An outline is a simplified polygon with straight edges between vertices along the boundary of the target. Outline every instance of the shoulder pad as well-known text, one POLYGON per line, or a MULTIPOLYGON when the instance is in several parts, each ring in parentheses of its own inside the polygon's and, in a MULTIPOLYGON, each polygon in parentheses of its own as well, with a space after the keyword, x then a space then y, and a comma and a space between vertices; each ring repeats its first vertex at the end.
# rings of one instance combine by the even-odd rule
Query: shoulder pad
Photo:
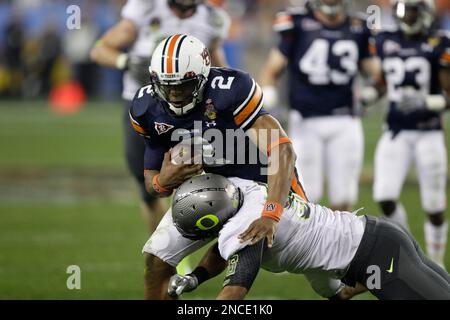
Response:
POLYGON ((295 25, 295 23, 293 15, 288 12, 284 11, 277 13, 274 19, 273 24, 273 30, 277 32, 281 32, 290 30, 294 29, 295 25))
POLYGON ((136 94, 132 102, 129 112, 130 121, 132 126, 137 133, 147 138, 151 137, 150 136, 150 131, 146 127, 146 123, 149 117, 151 117, 150 110, 156 108, 151 108, 152 105, 156 103, 156 101, 147 91, 147 87, 142 87, 136 94))

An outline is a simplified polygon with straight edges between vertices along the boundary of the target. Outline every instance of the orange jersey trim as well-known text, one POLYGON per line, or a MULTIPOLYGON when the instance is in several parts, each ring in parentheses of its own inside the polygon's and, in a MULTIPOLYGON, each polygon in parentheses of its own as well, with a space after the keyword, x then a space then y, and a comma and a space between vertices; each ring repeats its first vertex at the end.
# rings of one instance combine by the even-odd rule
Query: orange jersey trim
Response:
POLYGON ((256 89, 252 97, 244 108, 234 117, 235 123, 239 126, 247 120, 253 113, 261 102, 263 94, 262 95, 262 90, 259 85, 256 85, 256 89))
POLYGON ((294 174, 291 180, 291 187, 293 191, 297 194, 304 200, 307 202, 309 202, 308 198, 307 198, 303 188, 297 177, 295 173, 294 174))
POLYGON ((172 73, 173 71, 173 57, 175 49, 175 44, 176 46, 177 40, 182 36, 179 34, 177 34, 173 36, 170 41, 169 44, 168 52, 166 60, 166 72, 168 73, 172 73))

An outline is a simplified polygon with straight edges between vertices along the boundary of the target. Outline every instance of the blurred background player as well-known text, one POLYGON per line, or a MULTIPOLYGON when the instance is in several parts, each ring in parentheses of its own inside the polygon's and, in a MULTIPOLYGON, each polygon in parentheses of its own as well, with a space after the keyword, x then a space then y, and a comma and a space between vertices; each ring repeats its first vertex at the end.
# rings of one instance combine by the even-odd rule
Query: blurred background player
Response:
POLYGON ((129 169, 139 184, 142 198, 142 212, 151 232, 153 232, 167 209, 167 201, 153 197, 145 191, 143 158, 145 148, 143 138, 135 133, 129 122, 128 111, 136 91, 142 86, 150 81, 150 75, 148 70, 152 53, 158 43, 163 39, 170 35, 181 32, 191 34, 199 38, 210 48, 212 64, 216 66, 225 66, 225 59, 222 48, 222 40, 227 36, 229 25, 229 18, 223 10, 206 4, 201 0, 129 0, 122 9, 121 15, 122 19, 101 38, 91 52, 91 58, 101 65, 124 70, 123 87, 122 97, 125 102, 123 117, 125 151, 126 159, 129 169))
POLYGON ((407 227, 407 219, 405 209, 399 201, 400 193, 411 163, 415 163, 420 186, 421 204, 428 218, 424 225, 425 242, 429 257, 443 267, 448 228, 448 224, 445 218, 446 198, 447 155, 443 125, 442 111, 449 107, 450 81, 450 39, 448 33, 433 28, 434 12, 434 1, 416 0, 399 0, 394 2, 393 12, 398 29, 380 33, 375 37, 373 50, 381 60, 382 66, 379 77, 387 87, 387 94, 389 102, 389 110, 386 121, 386 128, 377 145, 375 156, 374 181, 373 195, 386 217, 407 227))
POLYGON ((354 107, 353 81, 360 68, 364 70, 370 67, 368 44, 370 34, 365 18, 349 15, 346 0, 308 0, 304 8, 292 9, 278 14, 275 19, 274 28, 281 36, 278 47, 272 49, 261 76, 261 81, 266 98, 266 105, 272 108, 278 104, 277 92, 274 86, 277 79, 286 67, 288 71, 290 112, 289 117, 289 135, 292 139, 297 155, 297 165, 302 175, 311 201, 319 202, 323 194, 324 177, 327 176, 329 202, 334 209, 347 210, 357 201, 359 177, 363 159, 364 142, 361 122, 354 107))

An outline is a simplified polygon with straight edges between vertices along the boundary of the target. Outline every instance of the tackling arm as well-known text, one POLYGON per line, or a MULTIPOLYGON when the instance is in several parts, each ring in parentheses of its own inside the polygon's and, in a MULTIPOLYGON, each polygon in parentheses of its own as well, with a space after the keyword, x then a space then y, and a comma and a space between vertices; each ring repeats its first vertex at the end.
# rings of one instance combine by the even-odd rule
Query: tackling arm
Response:
POLYGON ((243 300, 251 287, 259 271, 261 264, 265 241, 263 240, 255 244, 246 247, 231 256, 228 260, 228 265, 224 282, 224 286, 217 298, 219 300, 243 300))
POLYGON ((241 242, 251 240, 251 244, 255 244, 266 237, 269 249, 272 246, 276 225, 280 218, 291 187, 291 181, 294 174, 296 156, 290 141, 278 121, 273 117, 269 115, 265 115, 258 118, 253 125, 247 132, 250 138, 258 147, 261 152, 268 155, 268 192, 267 201, 263 210, 262 217, 254 221, 245 232, 240 235, 241 242))

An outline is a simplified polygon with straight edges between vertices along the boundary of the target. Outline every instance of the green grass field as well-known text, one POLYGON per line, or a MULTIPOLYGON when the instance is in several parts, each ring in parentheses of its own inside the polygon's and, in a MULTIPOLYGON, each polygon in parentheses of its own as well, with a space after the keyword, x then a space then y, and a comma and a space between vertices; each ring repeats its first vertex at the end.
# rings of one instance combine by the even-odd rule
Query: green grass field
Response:
MULTIPOLYGON (((141 299, 143 295, 143 262, 141 249, 147 238, 147 231, 139 213, 137 189, 126 170, 122 155, 121 116, 121 104, 100 102, 88 104, 82 112, 73 116, 54 115, 43 102, 3 102, 0 107, 0 299, 141 299), (81 269, 81 290, 68 290, 66 286, 67 275, 66 268, 70 265, 78 265, 81 269)), ((315 299, 319 298, 309 287, 303 276, 285 274, 275 275, 261 270, 248 299, 315 299)), ((371 199, 372 162, 375 143, 381 132, 381 113, 372 109, 364 120, 366 139, 365 165, 361 179, 360 199, 357 207, 365 207, 363 212, 378 215, 378 209, 371 199)), ((422 228, 424 216, 421 210, 416 178, 412 173, 407 180, 402 195, 402 200, 408 212, 413 233, 423 245, 423 233, 422 228)), ((223 277, 216 277, 194 292, 184 296, 188 299, 213 299, 219 290, 223 277)), ((194 262, 202 256, 200 252, 193 256, 194 262)), ((372 299, 368 293, 357 299, 372 299)), ((450 267, 450 255, 447 254, 446 265, 450 267)))

